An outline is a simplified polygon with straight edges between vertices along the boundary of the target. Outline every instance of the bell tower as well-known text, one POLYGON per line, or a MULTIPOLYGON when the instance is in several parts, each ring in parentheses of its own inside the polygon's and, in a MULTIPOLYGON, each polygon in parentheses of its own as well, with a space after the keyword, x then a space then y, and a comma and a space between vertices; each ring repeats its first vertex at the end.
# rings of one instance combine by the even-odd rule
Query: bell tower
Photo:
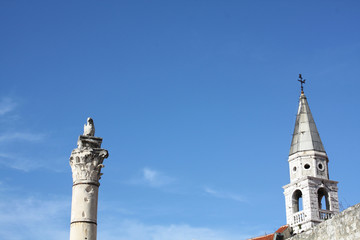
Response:
POLYGON ((287 224, 291 226, 295 234, 308 230, 317 224, 332 217, 339 212, 337 182, 329 179, 329 173, 328 164, 329 160, 321 140, 317 129, 305 95, 303 89, 304 81, 300 73, 298 82, 301 82, 301 92, 292 141, 288 159, 290 172, 290 183, 284 187, 286 210, 287 224))

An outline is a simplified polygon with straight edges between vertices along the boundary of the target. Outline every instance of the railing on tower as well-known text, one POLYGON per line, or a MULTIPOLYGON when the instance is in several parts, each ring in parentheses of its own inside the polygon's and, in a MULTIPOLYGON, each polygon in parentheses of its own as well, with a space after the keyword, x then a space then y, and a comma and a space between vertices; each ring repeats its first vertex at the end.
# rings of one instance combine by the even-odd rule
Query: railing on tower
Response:
POLYGON ((305 215, 304 211, 300 211, 293 215, 293 224, 298 224, 304 222, 306 219, 306 213, 305 215))
POLYGON ((319 209, 319 217, 322 221, 323 220, 331 219, 333 216, 334 215, 332 211, 326 210, 321 209, 320 211, 319 209))

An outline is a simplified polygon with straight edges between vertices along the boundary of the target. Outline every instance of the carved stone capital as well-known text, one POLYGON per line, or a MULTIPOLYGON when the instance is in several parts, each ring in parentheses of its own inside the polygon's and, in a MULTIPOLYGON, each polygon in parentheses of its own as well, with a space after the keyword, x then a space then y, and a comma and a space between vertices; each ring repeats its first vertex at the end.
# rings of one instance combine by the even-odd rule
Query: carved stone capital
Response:
POLYGON ((90 183, 94 184, 99 185, 99 180, 102 174, 100 169, 104 167, 103 163, 102 165, 104 159, 108 157, 108 151, 100 148, 101 146, 102 139, 100 138, 90 136, 86 136, 80 135, 78 142, 78 148, 74 149, 71 154, 70 159, 70 165, 72 169, 73 181, 74 184, 85 183, 90 183))

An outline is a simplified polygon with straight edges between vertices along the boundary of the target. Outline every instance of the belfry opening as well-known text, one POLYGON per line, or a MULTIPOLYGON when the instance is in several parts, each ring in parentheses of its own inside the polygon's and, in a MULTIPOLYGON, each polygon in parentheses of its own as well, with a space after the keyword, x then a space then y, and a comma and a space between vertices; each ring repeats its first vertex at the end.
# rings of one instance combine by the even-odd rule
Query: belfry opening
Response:
POLYGON ((293 205, 292 208, 294 213, 304 210, 303 209, 302 192, 300 190, 296 190, 293 195, 293 202, 292 200, 293 205))
POLYGON ((318 197, 318 205, 320 210, 330 210, 330 207, 328 193, 325 188, 319 188, 318 193, 317 191, 318 197))

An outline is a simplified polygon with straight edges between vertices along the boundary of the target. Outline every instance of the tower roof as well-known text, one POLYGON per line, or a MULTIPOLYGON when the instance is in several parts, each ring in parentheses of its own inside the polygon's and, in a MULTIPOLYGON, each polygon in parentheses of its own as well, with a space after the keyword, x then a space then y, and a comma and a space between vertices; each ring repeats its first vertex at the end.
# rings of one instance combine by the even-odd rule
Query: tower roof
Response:
POLYGON ((297 152, 309 150, 313 150, 323 152, 325 152, 325 150, 321 140, 317 129, 312 115, 308 104, 307 99, 303 92, 302 92, 300 96, 299 105, 292 141, 289 156, 297 152))

